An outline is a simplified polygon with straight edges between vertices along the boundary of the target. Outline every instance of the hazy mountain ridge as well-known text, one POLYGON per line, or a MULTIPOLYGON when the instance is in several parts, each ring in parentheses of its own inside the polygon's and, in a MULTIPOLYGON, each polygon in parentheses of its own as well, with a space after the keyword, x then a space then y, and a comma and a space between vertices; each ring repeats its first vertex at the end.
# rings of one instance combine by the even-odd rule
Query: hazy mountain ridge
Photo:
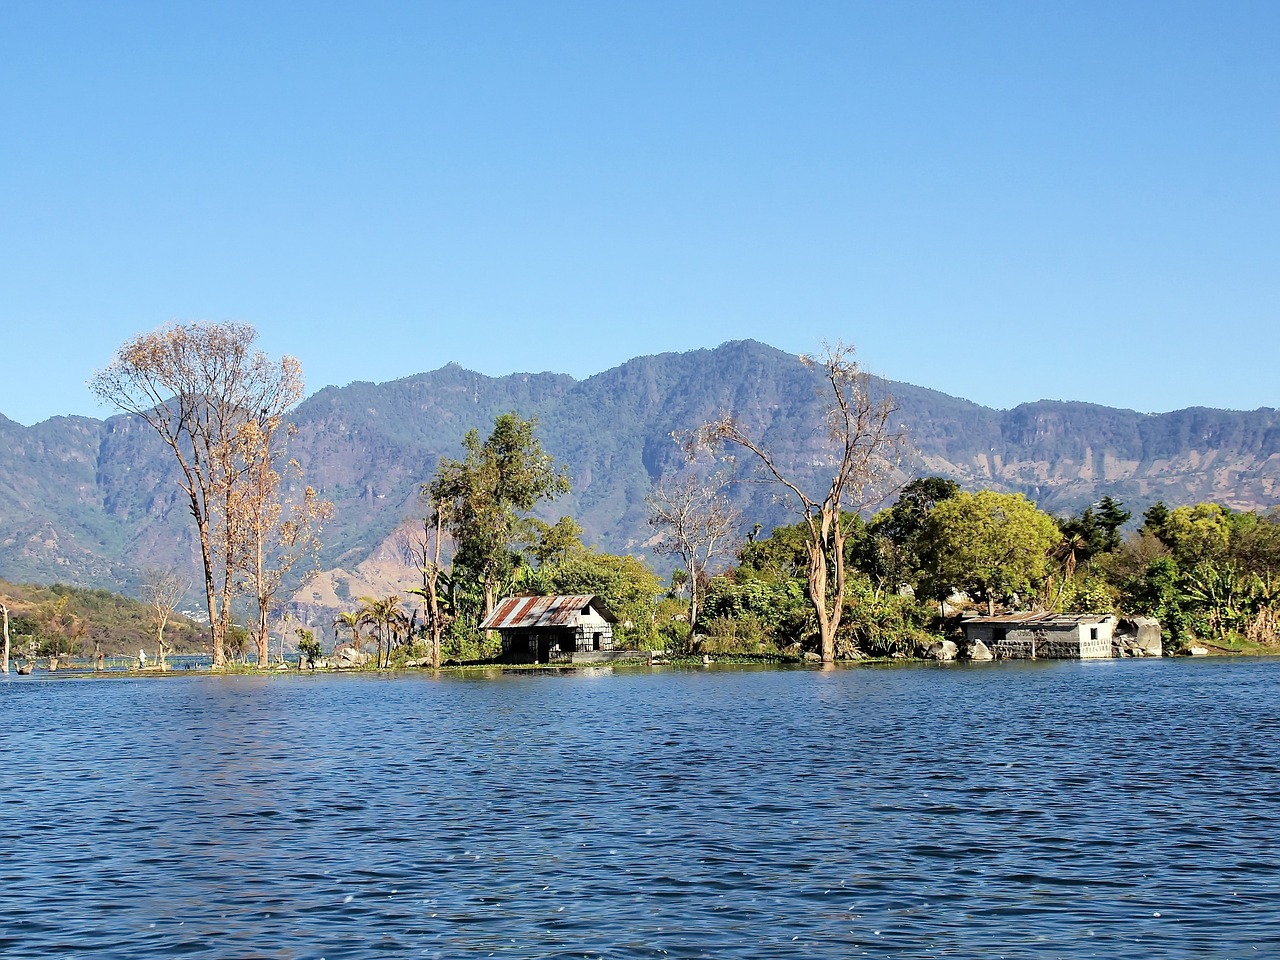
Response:
MULTIPOLYGON (((360 382, 321 389, 297 407, 291 452, 303 464, 305 480, 335 502, 338 516, 325 535, 324 567, 351 570, 388 561, 384 541, 401 519, 417 510, 420 484, 430 478, 441 456, 460 456, 462 436, 473 427, 485 435, 497 414, 511 410, 538 417, 543 444, 574 476, 573 492, 547 509, 549 519, 570 513, 586 528, 589 541, 614 552, 637 551, 649 535, 643 499, 655 478, 683 460, 673 436, 723 412, 734 412, 762 436, 780 460, 819 485, 825 433, 819 412, 821 380, 791 355, 752 341, 738 341, 713 349, 639 357, 583 381, 552 372, 489 378, 454 365, 383 384, 360 382)), ((1265 508, 1280 503, 1280 415, 1272 408, 1246 412, 1197 408, 1152 415, 1078 402, 1040 401, 1002 412, 911 384, 887 383, 913 448, 904 465, 911 474, 940 473, 966 485, 1024 492, 1050 511, 1074 510, 1108 493, 1138 510, 1160 497, 1173 504, 1212 499, 1240 508, 1265 508)), ((29 428, 0 417, 0 576, 10 579, 128 588, 144 566, 178 563, 195 567, 194 538, 168 450, 143 424, 129 418, 58 417, 29 428)), ((789 518, 768 489, 746 484, 738 489, 750 519, 768 527, 789 518)))

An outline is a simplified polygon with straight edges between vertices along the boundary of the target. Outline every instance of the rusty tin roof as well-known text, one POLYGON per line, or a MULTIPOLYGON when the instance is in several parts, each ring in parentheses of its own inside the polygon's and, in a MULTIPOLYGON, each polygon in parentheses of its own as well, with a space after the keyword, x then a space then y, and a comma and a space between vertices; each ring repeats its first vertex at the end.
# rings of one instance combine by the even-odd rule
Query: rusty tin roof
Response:
POLYGON ((585 607, 590 605, 607 620, 613 621, 612 615, 591 595, 557 595, 553 596, 521 596, 504 598, 498 603, 493 612, 481 625, 481 630, 573 626, 585 607))

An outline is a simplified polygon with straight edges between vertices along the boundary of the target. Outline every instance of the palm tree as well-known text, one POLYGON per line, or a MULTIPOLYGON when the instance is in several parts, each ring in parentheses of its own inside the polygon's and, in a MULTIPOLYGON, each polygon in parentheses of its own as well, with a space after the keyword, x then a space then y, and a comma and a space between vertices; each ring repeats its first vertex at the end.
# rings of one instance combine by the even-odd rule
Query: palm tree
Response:
POLYGON ((389 668, 391 658, 392 644, 403 645, 409 645, 416 618, 416 610, 412 617, 400 609, 396 609, 388 624, 390 629, 388 641, 386 664, 389 668))
MULTIPOLYGON (((1087 552, 1089 543, 1080 532, 1063 532, 1061 540, 1051 551, 1051 557, 1058 563, 1061 573, 1061 577, 1056 596, 1053 601, 1053 606, 1057 607, 1061 600, 1067 585, 1073 577, 1077 566, 1079 556, 1087 552)), ((1052 590, 1052 575, 1047 584, 1046 594, 1052 590)))
MULTIPOLYGON (((359 598, 361 605, 358 611, 360 621, 374 625, 377 629, 377 665, 380 669, 383 665, 383 646, 387 631, 393 626, 402 615, 399 609, 401 601, 398 595, 394 594, 381 598, 363 596, 359 598)), ((389 664, 390 644, 387 649, 389 664)))
POLYGON ((339 627, 345 627, 351 631, 353 644, 358 652, 362 646, 359 629, 363 621, 358 611, 339 612, 334 621, 335 633, 339 627))

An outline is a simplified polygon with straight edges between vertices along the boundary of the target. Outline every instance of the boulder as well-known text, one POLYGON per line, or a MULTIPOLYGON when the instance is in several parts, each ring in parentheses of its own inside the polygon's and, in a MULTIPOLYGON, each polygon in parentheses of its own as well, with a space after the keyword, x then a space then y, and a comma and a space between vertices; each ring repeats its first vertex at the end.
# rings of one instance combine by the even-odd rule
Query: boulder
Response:
POLYGON ((956 658, 958 650, 957 646, 952 640, 943 640, 933 643, 928 649, 928 655, 934 659, 940 661, 951 661, 956 658))
POLYGON ((1163 655, 1161 629, 1157 620, 1145 617, 1133 617, 1120 620, 1113 638, 1113 655, 1123 657, 1158 657, 1163 655))
POLYGON ((332 659, 335 666, 339 668, 361 666, 365 665, 370 660, 370 655, 348 644, 342 644, 335 651, 332 659))
POLYGON ((973 661, 993 661, 994 655, 990 648, 981 639, 975 639, 970 644, 968 650, 968 658, 973 661))

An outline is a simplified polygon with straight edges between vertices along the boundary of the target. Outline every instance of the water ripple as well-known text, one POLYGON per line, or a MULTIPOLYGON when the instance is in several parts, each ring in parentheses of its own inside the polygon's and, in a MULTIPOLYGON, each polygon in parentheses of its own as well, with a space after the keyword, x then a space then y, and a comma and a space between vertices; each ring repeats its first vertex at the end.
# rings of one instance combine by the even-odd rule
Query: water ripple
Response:
POLYGON ((1280 713, 1280 662, 1223 660, 904 669, 620 671, 609 677, 208 677, 0 682, 4 723, 0 789, 0 954, 6 957, 207 958, 522 957, 809 957, 1206 958, 1280 955, 1280 862, 1274 830, 1280 751, 1271 732, 1280 713))

